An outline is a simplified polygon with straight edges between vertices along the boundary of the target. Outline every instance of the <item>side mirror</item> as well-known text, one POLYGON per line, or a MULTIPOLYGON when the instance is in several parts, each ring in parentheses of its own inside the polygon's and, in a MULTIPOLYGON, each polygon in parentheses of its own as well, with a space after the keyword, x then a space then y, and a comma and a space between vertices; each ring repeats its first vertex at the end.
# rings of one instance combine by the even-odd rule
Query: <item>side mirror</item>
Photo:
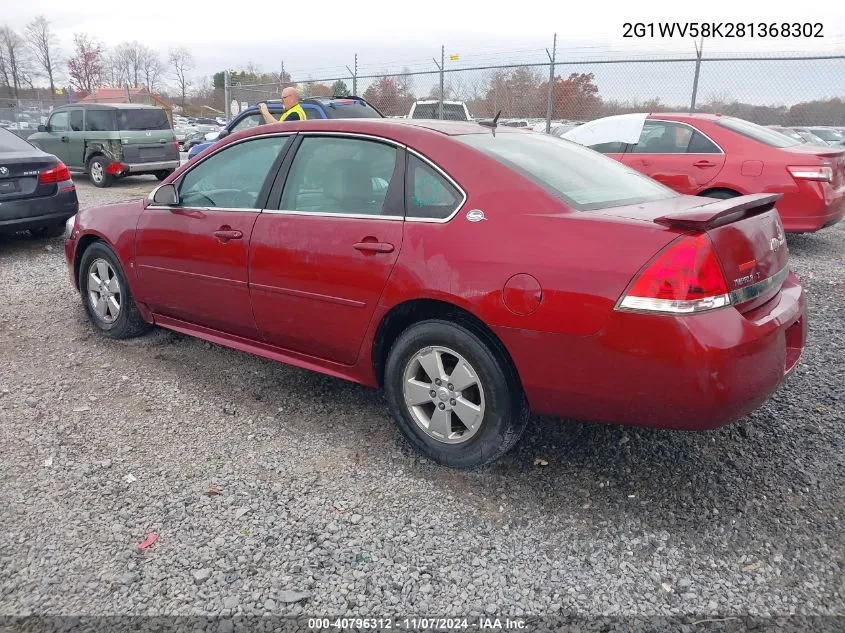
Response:
POLYGON ((171 206, 179 204, 179 197, 175 185, 169 183, 159 186, 153 193, 152 202, 158 205, 171 206))
POLYGON ((47 132, 48 130, 46 125, 40 124, 39 126, 38 124, 37 131, 40 132, 47 132))

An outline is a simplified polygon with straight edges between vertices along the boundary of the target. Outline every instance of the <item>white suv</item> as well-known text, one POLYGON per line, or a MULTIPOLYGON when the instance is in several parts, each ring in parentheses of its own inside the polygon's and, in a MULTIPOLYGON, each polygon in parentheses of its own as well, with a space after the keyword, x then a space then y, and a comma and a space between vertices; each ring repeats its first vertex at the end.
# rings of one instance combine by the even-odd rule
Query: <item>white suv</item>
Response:
MULTIPOLYGON (((413 103, 408 116, 409 119, 439 119, 439 100, 421 100, 413 103)), ((443 100, 443 120, 473 120, 464 101, 447 101, 443 100)))

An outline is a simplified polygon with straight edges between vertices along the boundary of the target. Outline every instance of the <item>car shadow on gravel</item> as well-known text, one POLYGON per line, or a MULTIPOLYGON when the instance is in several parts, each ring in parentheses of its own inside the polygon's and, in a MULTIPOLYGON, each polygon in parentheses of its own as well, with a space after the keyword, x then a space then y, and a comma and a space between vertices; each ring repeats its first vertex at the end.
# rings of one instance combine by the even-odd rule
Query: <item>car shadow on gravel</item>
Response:
POLYGON ((159 328, 143 338, 115 343, 126 347, 145 346, 144 356, 156 364, 160 378, 190 375, 196 386, 217 400, 230 398, 243 416, 254 420, 249 431, 286 432, 315 441, 326 441, 327 449, 340 456, 327 470, 363 469, 378 477, 389 477, 398 466, 404 475, 433 485, 472 509, 476 516, 496 523, 547 522, 552 526, 565 519, 600 523, 609 515, 655 529, 668 523, 682 524, 693 533, 708 534, 721 519, 772 512, 773 496, 787 512, 794 502, 784 480, 802 483, 799 464, 812 462, 815 453, 811 443, 795 445, 796 422, 786 433, 783 420, 798 417, 778 393, 761 408, 737 423, 712 431, 684 432, 532 417, 520 443, 506 455, 488 466, 464 472, 443 467, 421 457, 393 424, 382 393, 349 382, 277 363, 159 328), (282 427, 274 425, 281 411, 282 427))
POLYGON ((62 238, 52 238, 34 235, 28 231, 22 231, 12 234, 0 234, 0 260, 7 257, 12 258, 19 256, 24 253, 41 250, 46 250, 55 251, 63 248, 62 238))

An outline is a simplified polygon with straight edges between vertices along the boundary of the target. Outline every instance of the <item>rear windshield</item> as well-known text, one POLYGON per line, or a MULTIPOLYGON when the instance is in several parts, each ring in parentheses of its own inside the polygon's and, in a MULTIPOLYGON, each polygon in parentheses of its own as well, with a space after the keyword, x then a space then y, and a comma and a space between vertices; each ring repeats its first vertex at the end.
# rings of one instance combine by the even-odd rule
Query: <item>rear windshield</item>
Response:
POLYGON ((337 118, 383 118, 379 112, 367 103, 352 99, 340 99, 322 104, 328 118, 332 119, 337 118))
POLYGON ((460 135, 453 137, 478 149, 534 181, 575 209, 588 210, 634 204, 675 197, 680 195, 658 182, 609 157, 576 143, 543 134, 503 133, 497 134, 476 134, 460 135))
MULTIPOLYGON (((428 104, 417 104, 412 118, 417 119, 439 119, 439 103, 430 103, 428 104)), ((467 120, 466 112, 461 104, 453 104, 443 103, 443 120, 467 120)))
POLYGON ((12 152, 31 151, 35 148, 30 143, 15 134, 4 128, 0 128, 0 152, 12 152))
POLYGON ((151 108, 149 109, 121 109, 117 111, 118 129, 122 131, 165 130, 170 129, 170 124, 164 110, 160 109, 151 108))
POLYGON ((767 145, 774 147, 791 147, 802 143, 771 129, 740 119, 727 117, 718 119, 718 125, 734 131, 742 135, 767 145))

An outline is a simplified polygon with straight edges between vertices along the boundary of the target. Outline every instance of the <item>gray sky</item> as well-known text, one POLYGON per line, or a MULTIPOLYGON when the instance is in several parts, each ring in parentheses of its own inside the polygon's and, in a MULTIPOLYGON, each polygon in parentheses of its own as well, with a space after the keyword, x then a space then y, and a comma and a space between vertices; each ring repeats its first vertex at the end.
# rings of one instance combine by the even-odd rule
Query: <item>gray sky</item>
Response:
POLYGON ((159 50, 165 58, 168 46, 186 45, 196 58, 195 76, 209 75, 225 66, 238 67, 251 60, 263 70, 278 70, 281 59, 295 79, 338 75, 357 51, 360 71, 375 73, 407 65, 414 69, 434 68, 431 58, 439 55, 441 43, 446 45, 447 64, 464 65, 542 61, 556 30, 561 57, 582 55, 627 56, 655 52, 677 53, 694 51, 691 37, 623 39, 624 22, 790 22, 822 22, 824 38, 735 38, 707 39, 704 53, 721 51, 756 52, 811 51, 845 52, 845 13, 839 0, 807 3, 711 0, 705 3, 653 0, 650 4, 621 0, 587 3, 544 0, 506 5, 496 11, 488 1, 460 0, 449 3, 406 3, 394 0, 304 2, 305 15, 293 16, 296 5, 271 2, 251 3, 247 12, 236 3, 220 3, 215 10, 209 0, 187 0, 160 4, 155 16, 147 2, 88 3, 59 0, 31 0, 27 2, 6 2, 0 21, 20 29, 39 12, 52 21, 66 55, 71 49, 72 33, 83 30, 109 46, 136 39, 159 50), (460 62, 448 62, 448 53, 459 53, 460 62))

